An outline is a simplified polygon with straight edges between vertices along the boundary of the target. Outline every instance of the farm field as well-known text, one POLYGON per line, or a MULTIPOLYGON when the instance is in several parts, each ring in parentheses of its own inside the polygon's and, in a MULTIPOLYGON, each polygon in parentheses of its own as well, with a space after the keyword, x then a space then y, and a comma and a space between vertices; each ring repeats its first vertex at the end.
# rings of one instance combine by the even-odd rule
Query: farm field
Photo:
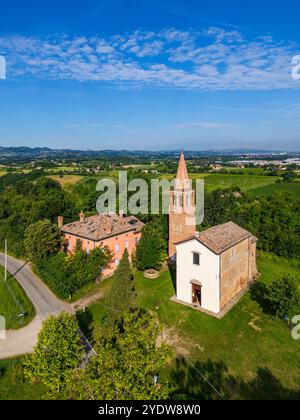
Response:
MULTIPOLYGON (((159 279, 153 280, 145 279, 140 271, 136 273, 136 287, 139 306, 148 309, 157 314, 164 328, 164 335, 175 350, 178 358, 163 374, 171 381, 176 379, 179 393, 191 398, 203 398, 207 389, 195 370, 189 366, 190 362, 210 379, 213 384, 229 398, 291 398, 296 395, 300 398, 300 358, 299 343, 292 339, 290 330, 284 322, 265 314, 259 304, 252 299, 249 291, 221 321, 187 307, 174 303, 169 300, 175 293, 170 271, 163 271, 159 279), (192 375, 193 381, 189 379, 187 375, 192 375)), ((265 254, 261 254, 258 261, 261 274, 260 282, 269 282, 290 273, 300 279, 300 266, 278 257, 265 254)), ((90 308, 96 325, 100 323, 105 311, 105 301, 99 301, 90 308)))
POLYGON ((58 173, 57 172, 65 171, 68 172, 72 172, 77 170, 79 168, 77 168, 73 166, 59 166, 52 168, 48 168, 46 171, 50 173, 54 172, 58 173))
POLYGON ((248 175, 235 175, 217 174, 213 174, 205 177, 205 186, 210 190, 219 188, 223 189, 224 188, 228 188, 238 186, 241 190, 246 191, 274 184, 278 178, 276 177, 271 177, 251 175, 247 176, 248 175))
POLYGON ((287 192, 291 194, 295 199, 300 199, 300 183, 284 183, 282 184, 271 184, 266 186, 253 189, 250 192, 251 195, 259 196, 260 195, 271 195, 278 192, 287 192))
POLYGON ((48 176, 48 177, 60 183, 62 187, 67 187, 71 185, 73 185, 81 181, 85 177, 78 175, 62 175, 64 176, 56 175, 55 175, 48 176))
MULTIPOLYGON (((199 179, 204 179, 205 185, 205 189, 209 191, 216 189, 223 189, 233 187, 239 187, 242 191, 247 191, 275 184, 277 179, 280 177, 272 177, 257 175, 240 175, 224 174, 190 173, 189 175, 190 179, 194 180, 199 179)), ((168 174, 169 175, 164 175, 160 178, 170 180, 174 178, 174 175, 168 174)))
POLYGON ((29 323, 29 321, 33 318, 34 314, 34 309, 20 285, 19 285, 15 279, 8 275, 7 283, 5 285, 4 278, 4 269, 0 266, 0 315, 4 316, 6 320, 6 329, 17 329, 22 327, 29 323), (24 314, 24 316, 20 316, 20 314, 24 314))

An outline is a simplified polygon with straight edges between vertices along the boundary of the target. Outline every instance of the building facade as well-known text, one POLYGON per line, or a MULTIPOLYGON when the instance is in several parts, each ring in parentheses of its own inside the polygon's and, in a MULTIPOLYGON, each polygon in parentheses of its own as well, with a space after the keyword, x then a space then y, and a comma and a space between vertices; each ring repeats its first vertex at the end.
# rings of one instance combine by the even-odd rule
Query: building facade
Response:
POLYGON ((79 220, 68 224, 63 224, 63 217, 58 217, 58 225, 64 238, 64 245, 67 252, 73 253, 79 240, 83 250, 88 253, 94 249, 107 247, 113 255, 112 261, 108 268, 104 270, 102 274, 104 277, 112 274, 118 265, 126 248, 130 257, 135 252, 136 246, 141 236, 141 232, 144 225, 134 216, 125 216, 114 214, 100 214, 86 218, 82 211, 79 220))
POLYGON ((232 222, 230 222, 208 229, 176 243, 176 261, 177 265, 176 286, 176 300, 210 312, 217 315, 225 311, 233 305, 238 297, 248 288, 249 282, 253 281, 257 275, 256 258, 256 245, 257 239, 250 233, 232 222))

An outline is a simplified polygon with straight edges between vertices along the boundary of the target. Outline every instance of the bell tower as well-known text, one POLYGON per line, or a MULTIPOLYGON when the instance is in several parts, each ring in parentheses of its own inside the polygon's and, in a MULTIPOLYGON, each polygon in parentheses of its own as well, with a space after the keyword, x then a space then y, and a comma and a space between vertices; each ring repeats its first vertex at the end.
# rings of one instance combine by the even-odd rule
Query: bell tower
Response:
POLYGON ((195 235, 196 230, 195 219, 196 212, 195 205, 195 192, 192 188, 192 183, 189 179, 183 151, 182 149, 181 153, 176 178, 174 184, 174 189, 170 191, 169 210, 169 240, 168 253, 171 258, 176 252, 176 248, 175 243, 195 235))

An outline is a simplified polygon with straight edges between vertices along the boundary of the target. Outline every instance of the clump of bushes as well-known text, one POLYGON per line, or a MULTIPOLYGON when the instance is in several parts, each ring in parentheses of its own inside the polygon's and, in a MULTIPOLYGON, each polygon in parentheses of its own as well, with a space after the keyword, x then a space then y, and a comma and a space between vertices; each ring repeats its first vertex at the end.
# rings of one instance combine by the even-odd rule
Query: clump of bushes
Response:
POLYGON ((88 254, 80 249, 74 254, 69 255, 63 252, 60 252, 46 258, 40 258, 35 260, 35 267, 38 274, 55 294, 62 299, 67 299, 73 295, 78 290, 84 286, 97 280, 100 279, 102 270, 106 268, 110 261, 111 257, 107 250, 97 248, 88 254))

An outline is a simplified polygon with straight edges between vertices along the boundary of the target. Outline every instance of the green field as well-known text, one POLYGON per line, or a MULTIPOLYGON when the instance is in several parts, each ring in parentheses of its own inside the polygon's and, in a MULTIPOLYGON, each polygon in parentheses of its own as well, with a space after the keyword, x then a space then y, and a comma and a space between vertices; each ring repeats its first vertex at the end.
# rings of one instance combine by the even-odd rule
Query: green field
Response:
POLYGON ((77 170, 79 168, 72 166, 58 166, 56 167, 47 169, 47 172, 52 173, 64 171, 65 172, 72 172, 77 170))
POLYGON ((267 195, 271 195, 275 193, 282 192, 287 192, 291 194, 295 199, 300 199, 300 183, 284 183, 280 184, 276 183, 278 184, 273 184, 262 187, 257 188, 250 190, 250 194, 254 196, 267 195))
MULTIPOLYGON (((144 278, 142 274, 138 272, 136 276, 136 285, 139 305, 157 314, 164 327, 164 335, 179 357, 184 357, 181 361, 171 366, 163 373, 168 379, 175 382, 179 392, 191 398, 202 398, 207 389, 202 380, 194 369, 187 366, 187 360, 192 361, 193 365, 210 379, 215 386, 219 387, 228 398, 291 398, 295 392, 300 392, 300 343, 292 339, 290 330, 285 323, 264 313, 258 303, 254 301, 248 292, 239 302, 223 319, 219 320, 169 300, 175 294, 172 280, 169 271, 164 271, 158 280, 149 280, 144 278), (185 375, 192 375, 193 390, 188 385, 188 377, 184 382, 185 375)), ((293 274, 300 280, 300 266, 278 257, 262 254, 259 259, 259 269, 262 274, 259 282, 268 282, 288 274, 293 274)), ((101 301, 90 308, 96 324, 99 323, 105 311, 105 304, 101 301)))
POLYGON ((76 184, 81 181, 84 177, 79 175, 62 175, 64 176, 56 175, 50 175, 48 177, 60 183, 62 187, 68 187, 68 186, 76 184))
POLYGON ((217 189, 217 188, 221 189, 233 187, 239 187, 243 191, 247 191, 274 184, 278 178, 276 177, 271 177, 251 175, 247 176, 248 175, 234 175, 216 174, 205 177, 205 186, 210 190, 217 189))
POLYGON ((5 317, 6 321, 6 329, 16 329, 20 328, 24 326, 33 318, 34 314, 34 309, 23 290, 16 280, 10 276, 8 276, 7 284, 4 281, 4 269, 0 266, 0 315, 5 317))

